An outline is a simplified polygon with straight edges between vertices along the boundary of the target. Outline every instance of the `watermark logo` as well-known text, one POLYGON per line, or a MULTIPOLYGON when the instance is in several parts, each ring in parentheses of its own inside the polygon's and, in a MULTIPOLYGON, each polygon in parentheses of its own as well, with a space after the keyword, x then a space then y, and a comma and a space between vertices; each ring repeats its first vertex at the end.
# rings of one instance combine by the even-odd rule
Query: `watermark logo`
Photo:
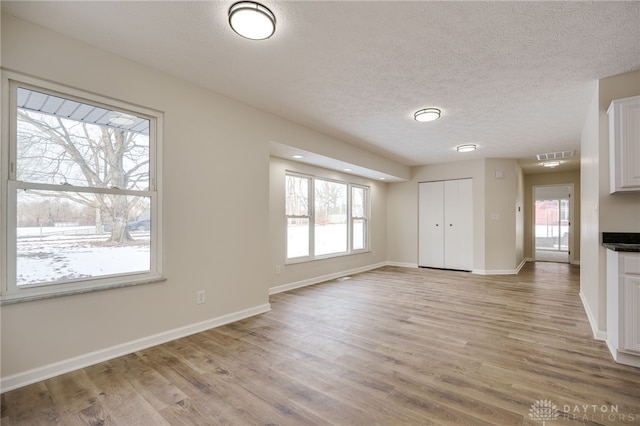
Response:
POLYGON ((591 422, 601 424, 604 422, 613 422, 622 424, 635 423, 640 423, 640 415, 632 412, 620 412, 618 404, 565 404, 559 407, 552 401, 547 399, 538 399, 530 407, 528 416, 532 420, 537 421, 541 421, 543 426, 546 426, 546 422, 553 421, 568 421, 591 422))
POLYGON ((529 417, 533 420, 542 421, 543 426, 545 426, 547 421, 553 421, 558 419, 559 413, 557 406, 551 401, 546 399, 542 399, 534 402, 531 406, 529 410, 529 417))

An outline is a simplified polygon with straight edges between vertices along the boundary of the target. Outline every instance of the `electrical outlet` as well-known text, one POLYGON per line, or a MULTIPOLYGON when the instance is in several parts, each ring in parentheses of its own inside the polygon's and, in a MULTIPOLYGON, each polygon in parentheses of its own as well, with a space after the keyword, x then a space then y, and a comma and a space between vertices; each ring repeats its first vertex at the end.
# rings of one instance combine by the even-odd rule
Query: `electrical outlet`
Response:
POLYGON ((204 289, 202 290, 197 291, 196 303, 199 304, 204 304, 205 302, 205 291, 204 289))
POLYGON ((275 272, 276 274, 280 274, 281 272, 281 267, 280 265, 276 265, 275 268, 275 272))

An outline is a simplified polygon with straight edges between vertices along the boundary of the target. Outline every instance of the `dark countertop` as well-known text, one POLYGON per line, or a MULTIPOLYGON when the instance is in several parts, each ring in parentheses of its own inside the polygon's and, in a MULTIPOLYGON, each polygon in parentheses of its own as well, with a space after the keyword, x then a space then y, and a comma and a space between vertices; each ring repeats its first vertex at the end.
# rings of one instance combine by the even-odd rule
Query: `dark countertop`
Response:
POLYGON ((608 249, 615 251, 622 252, 640 252, 640 244, 615 243, 603 243, 603 246, 608 249))
POLYGON ((632 233, 610 232, 602 232, 602 242, 604 247, 611 250, 621 252, 640 252, 640 233, 632 233))

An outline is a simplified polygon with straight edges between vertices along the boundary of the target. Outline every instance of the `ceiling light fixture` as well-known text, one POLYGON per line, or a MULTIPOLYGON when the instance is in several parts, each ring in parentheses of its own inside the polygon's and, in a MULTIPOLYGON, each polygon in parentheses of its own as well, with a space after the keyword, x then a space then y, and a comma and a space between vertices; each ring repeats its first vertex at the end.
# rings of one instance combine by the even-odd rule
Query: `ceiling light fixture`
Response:
POLYGON ((293 155, 292 157, 295 159, 300 159, 305 158, 301 155, 293 155))
POLYGON ((477 145, 473 144, 465 144, 463 145, 457 146, 456 149, 459 152, 469 152, 474 151, 477 149, 477 145))
POLYGON ((547 161, 549 162, 544 162, 541 164, 545 167, 549 167, 551 168, 559 166, 562 163, 559 161, 547 161))
POLYGON ((270 38, 275 32, 276 19, 274 14, 266 7, 258 3, 247 1, 243 1, 235 3, 231 6, 228 13, 229 17, 229 24, 234 31, 241 36, 253 40, 262 40, 270 38))
POLYGON ((428 108, 419 110, 414 113, 414 120, 421 122, 426 122, 435 120, 439 118, 441 114, 441 110, 434 108, 428 108))

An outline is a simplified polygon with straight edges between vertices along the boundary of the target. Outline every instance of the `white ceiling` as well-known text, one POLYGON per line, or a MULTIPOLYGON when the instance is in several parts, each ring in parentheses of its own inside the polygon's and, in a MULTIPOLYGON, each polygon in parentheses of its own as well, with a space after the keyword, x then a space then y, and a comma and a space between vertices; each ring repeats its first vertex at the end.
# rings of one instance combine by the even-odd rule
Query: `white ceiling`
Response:
POLYGON ((640 2, 554 2, 298 1, 263 1, 277 16, 277 30, 271 40, 251 41, 237 36, 227 25, 227 12, 233 1, 27 2, 2 1, 2 11, 166 72, 289 119, 409 166, 487 157, 521 159, 528 173, 542 170, 535 154, 574 149, 578 155, 554 171, 578 165, 581 131, 597 79, 640 69, 640 2), (412 120, 414 110, 434 106, 444 111, 440 120, 424 124, 412 120), (456 153, 455 146, 474 142, 480 148, 474 153, 456 153))

